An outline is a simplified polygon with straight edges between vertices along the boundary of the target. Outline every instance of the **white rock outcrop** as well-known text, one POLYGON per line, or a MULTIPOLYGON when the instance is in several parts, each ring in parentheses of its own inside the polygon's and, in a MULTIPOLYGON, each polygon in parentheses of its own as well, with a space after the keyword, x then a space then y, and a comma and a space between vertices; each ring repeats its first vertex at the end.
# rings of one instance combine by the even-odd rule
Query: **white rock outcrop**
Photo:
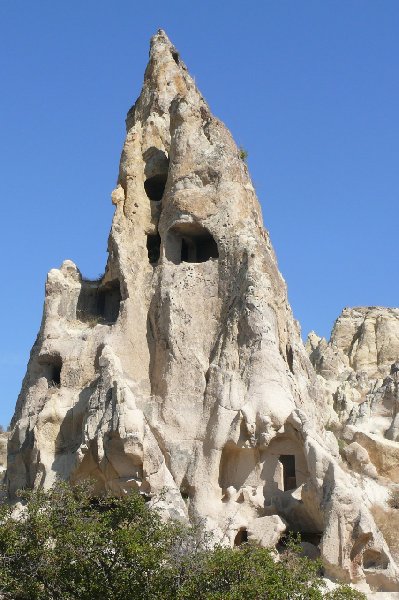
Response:
POLYGON ((0 432, 0 481, 2 481, 6 471, 7 463, 7 446, 9 434, 8 432, 0 432))
MULTIPOLYGON (((399 309, 376 307, 360 307, 351 309, 346 308, 336 321, 329 342, 313 333, 308 336, 307 348, 311 361, 319 375, 327 393, 327 402, 333 407, 332 420, 338 420, 343 425, 351 427, 375 440, 378 439, 389 455, 396 446, 386 441, 399 442, 399 309)), ((389 468, 394 479, 398 479, 399 473, 392 472, 393 464, 389 468)), ((375 444, 369 442, 371 452, 375 444)))
MULTIPOLYGON (((16 407, 8 450, 7 480, 11 497, 23 486, 49 486, 58 478, 95 478, 99 490, 109 489, 121 494, 135 487, 149 499, 166 487, 165 510, 177 518, 201 518, 223 543, 238 544, 248 538, 265 545, 275 545, 286 530, 300 531, 309 551, 318 545, 328 573, 344 580, 367 581, 376 588, 397 590, 398 572, 387 546, 367 508, 354 478, 343 470, 335 436, 323 426, 334 410, 308 358, 287 299, 286 291, 245 163, 228 130, 213 116, 177 52, 162 30, 153 38, 142 91, 127 117, 127 134, 121 158, 118 184, 112 195, 115 211, 108 245, 109 257, 104 276, 98 281, 85 281, 71 260, 48 274, 43 320, 16 407)), ((349 357, 342 351, 335 363, 340 374, 349 366, 349 357)), ((392 359, 386 346, 379 354, 381 367, 392 359)), ((367 349, 359 345, 356 364, 364 364, 367 349)), ((353 460, 365 469, 366 458, 353 452, 353 460)))
POLYGON ((356 475, 358 485, 363 491, 367 502, 383 524, 393 551, 398 558, 397 536, 390 530, 399 524, 398 510, 389 505, 390 494, 398 495, 399 470, 399 309, 378 307, 345 308, 335 323, 329 342, 313 333, 309 335, 307 346, 308 353, 318 375, 320 384, 324 387, 326 400, 330 407, 329 425, 339 439, 342 455, 348 466, 356 475))

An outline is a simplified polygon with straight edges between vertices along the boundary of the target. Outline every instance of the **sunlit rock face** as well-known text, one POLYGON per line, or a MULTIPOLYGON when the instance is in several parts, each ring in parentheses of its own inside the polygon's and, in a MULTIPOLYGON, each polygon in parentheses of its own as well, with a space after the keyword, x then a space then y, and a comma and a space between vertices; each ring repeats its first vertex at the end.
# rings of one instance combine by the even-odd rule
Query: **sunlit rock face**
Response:
POLYGON ((7 458, 7 445, 9 434, 8 432, 0 432, 0 483, 2 483, 6 472, 7 458))
MULTIPOLYGON (((386 528, 397 527, 397 517, 389 502, 389 493, 397 493, 399 481, 399 309, 378 307, 345 308, 335 323, 329 342, 313 333, 308 336, 307 349, 330 407, 329 428, 334 430, 340 440, 341 454, 366 499, 380 517, 385 513, 386 528)), ((392 536, 393 549, 398 556, 395 537, 392 536)))
MULTIPOLYGON (((362 307, 344 310, 335 323, 329 342, 311 333, 307 345, 309 355, 317 373, 322 377, 324 386, 330 396, 327 400, 334 408, 333 420, 339 420, 340 424, 359 430, 366 434, 394 442, 399 442, 399 309, 376 307, 362 307)), ((399 465, 395 477, 399 482, 399 465)))
POLYGON ((274 546, 287 530, 300 531, 308 546, 318 546, 329 573, 343 579, 378 581, 378 585, 394 590, 397 572, 388 549, 350 475, 343 471, 335 437, 323 427, 333 412, 301 342, 300 333, 287 300, 286 287, 278 268, 247 167, 227 128, 213 116, 177 52, 162 30, 151 41, 150 57, 140 97, 127 115, 127 134, 121 157, 118 185, 111 195, 115 210, 108 246, 109 256, 104 276, 98 281, 85 281, 71 260, 48 274, 43 320, 17 404, 8 452, 8 484, 11 497, 23 486, 50 486, 58 477, 74 481, 92 476, 100 491, 126 492, 134 487, 150 499, 166 488, 163 509, 176 518, 201 519, 222 543, 239 544, 247 539, 274 546), (373 553, 374 563, 362 561, 373 553))

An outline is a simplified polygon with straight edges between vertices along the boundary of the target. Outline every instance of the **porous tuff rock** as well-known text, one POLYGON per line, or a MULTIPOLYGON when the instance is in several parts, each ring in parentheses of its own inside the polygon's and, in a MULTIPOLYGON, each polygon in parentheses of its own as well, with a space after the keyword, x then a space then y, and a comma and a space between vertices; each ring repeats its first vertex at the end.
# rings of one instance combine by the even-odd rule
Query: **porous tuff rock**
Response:
POLYGON ((334 435, 322 428, 328 408, 289 307, 284 280, 280 275, 247 168, 228 130, 212 114, 167 36, 161 30, 153 39, 141 95, 127 116, 127 134, 121 158, 118 186, 111 195, 115 210, 108 248, 109 257, 104 277, 98 282, 86 282, 70 260, 48 274, 43 322, 32 352, 14 417, 8 456, 8 483, 11 496, 22 486, 50 486, 58 476, 74 481, 91 475, 100 488, 124 492, 134 487, 150 498, 166 487, 164 506, 173 516, 202 519, 221 542, 238 543, 240 531, 261 543, 274 544, 286 526, 321 542, 321 552, 328 572, 344 579, 369 579, 391 588, 396 585, 397 571, 385 542, 348 475, 342 471, 334 435), (363 565, 363 557, 373 554, 375 562, 363 565))
MULTIPOLYGON (((388 502, 390 491, 396 494, 399 477, 399 309, 376 307, 345 308, 334 325, 329 343, 312 332, 308 337, 307 350, 317 373, 331 411, 329 424, 339 438, 342 456, 356 475, 358 486, 362 488, 368 502, 379 515, 386 513, 385 522, 389 524, 391 509, 388 502)), ((390 537, 390 544, 396 538, 390 537)))
POLYGON ((0 435, 0 481, 2 480, 6 470, 7 460, 7 446, 9 434, 8 432, 1 432, 0 435))
MULTIPOLYGON (((341 424, 362 432, 372 438, 380 440, 381 448, 385 447, 388 454, 395 445, 385 441, 399 442, 399 309, 376 307, 345 308, 335 323, 329 342, 313 333, 309 337, 307 345, 310 358, 317 372, 322 378, 328 396, 327 400, 333 407, 335 412, 334 416, 341 424)), ((399 473, 398 466, 394 477, 398 481, 399 473)))

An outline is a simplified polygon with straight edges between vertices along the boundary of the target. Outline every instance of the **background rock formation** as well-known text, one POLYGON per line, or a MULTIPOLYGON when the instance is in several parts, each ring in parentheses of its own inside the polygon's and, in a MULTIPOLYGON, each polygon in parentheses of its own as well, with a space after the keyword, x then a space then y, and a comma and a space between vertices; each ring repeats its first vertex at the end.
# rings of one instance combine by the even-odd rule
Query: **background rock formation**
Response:
POLYGON ((308 352, 325 392, 327 402, 330 406, 330 416, 329 425, 339 439, 342 455, 364 492, 388 538, 395 555, 399 559, 399 546, 397 539, 399 520, 398 510, 392 510, 392 498, 399 495, 399 333, 399 309, 376 307, 360 307, 344 310, 335 323, 329 342, 313 333, 309 335, 307 346, 308 352))
POLYGON ((212 114, 167 36, 161 30, 153 39, 142 92, 127 116, 127 134, 121 158, 118 184, 112 195, 115 212, 108 245, 109 257, 104 276, 98 281, 85 281, 71 260, 48 274, 43 320, 18 400, 8 450, 8 487, 12 497, 21 486, 50 486, 57 477, 73 480, 94 476, 99 490, 110 489, 122 493, 134 487, 150 499, 166 487, 165 510, 175 517, 201 519, 223 543, 238 544, 249 538, 265 545, 275 545, 287 530, 300 531, 310 553, 321 552, 328 572, 342 579, 366 580, 377 588, 397 589, 397 569, 388 548, 350 474, 342 470, 336 437, 322 426, 332 413, 328 395, 318 380, 301 341, 267 232, 263 228, 260 208, 245 164, 229 132, 212 114))

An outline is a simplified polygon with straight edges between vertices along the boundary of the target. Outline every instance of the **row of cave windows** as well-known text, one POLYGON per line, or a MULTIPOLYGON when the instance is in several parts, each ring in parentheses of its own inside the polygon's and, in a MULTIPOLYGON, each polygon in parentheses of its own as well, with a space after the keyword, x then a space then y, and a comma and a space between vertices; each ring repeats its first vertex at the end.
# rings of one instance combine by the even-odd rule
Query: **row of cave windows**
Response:
MULTIPOLYGON (((165 248, 165 257, 176 265, 182 262, 193 263, 201 263, 213 258, 218 258, 218 247, 212 235, 204 228, 196 224, 179 224, 167 233, 165 248)), ((119 315, 120 305, 122 299, 119 280, 115 280, 100 286, 87 284, 82 286, 77 302, 76 313, 78 319, 93 326, 98 323, 109 325, 115 323, 119 315)), ((161 237, 157 234, 147 234, 147 251, 150 264, 155 265, 160 257, 161 237)))
MULTIPOLYGON (((218 247, 216 242, 212 235, 204 228, 196 224, 178 224, 168 232, 165 247, 165 257, 176 265, 182 262, 193 263, 200 263, 205 262, 211 259, 217 259, 219 255, 218 247)), ((161 243, 161 237, 157 232, 156 234, 147 234, 147 250, 149 263, 155 266, 158 262, 160 257, 161 243)))
MULTIPOLYGON (((76 313, 79 320, 94 325, 100 323, 109 325, 115 323, 119 315, 120 305, 122 299, 119 281, 114 280, 100 287, 82 286, 78 299, 76 313)), ((168 233, 168 244, 166 248, 167 257, 177 264, 181 261, 194 263, 201 262, 218 257, 217 245, 210 233, 198 225, 189 224, 184 231, 178 226, 168 233)), ((62 358, 58 355, 47 355, 40 358, 40 363, 43 376, 47 379, 49 387, 59 387, 61 383, 62 358)), ((151 265, 159 261, 161 240, 160 235, 147 235, 147 243, 148 257, 151 265)))
MULTIPOLYGON (((218 247, 212 235, 204 228, 197 224, 178 224, 168 232, 165 247, 166 258, 175 264, 180 264, 180 262, 197 263, 204 262, 212 258, 218 258, 218 247)), ((78 298, 76 310, 76 315, 79 320, 93 326, 97 324, 104 324, 109 325, 116 322, 119 314, 122 298, 119 280, 114 280, 100 286, 87 284, 82 285, 78 298)), ((157 234, 148 234, 147 239, 147 249, 149 262, 154 265, 158 262, 160 255, 161 237, 157 234)))
MULTIPOLYGON (((297 488, 296 467, 295 455, 291 454, 290 455, 286 454, 286 455, 281 454, 278 459, 281 465, 282 469, 282 482, 281 480, 282 487, 281 491, 283 492, 293 490, 297 488)), ((181 495, 184 500, 188 500, 190 497, 190 493, 187 489, 187 485, 180 489, 181 495)))

